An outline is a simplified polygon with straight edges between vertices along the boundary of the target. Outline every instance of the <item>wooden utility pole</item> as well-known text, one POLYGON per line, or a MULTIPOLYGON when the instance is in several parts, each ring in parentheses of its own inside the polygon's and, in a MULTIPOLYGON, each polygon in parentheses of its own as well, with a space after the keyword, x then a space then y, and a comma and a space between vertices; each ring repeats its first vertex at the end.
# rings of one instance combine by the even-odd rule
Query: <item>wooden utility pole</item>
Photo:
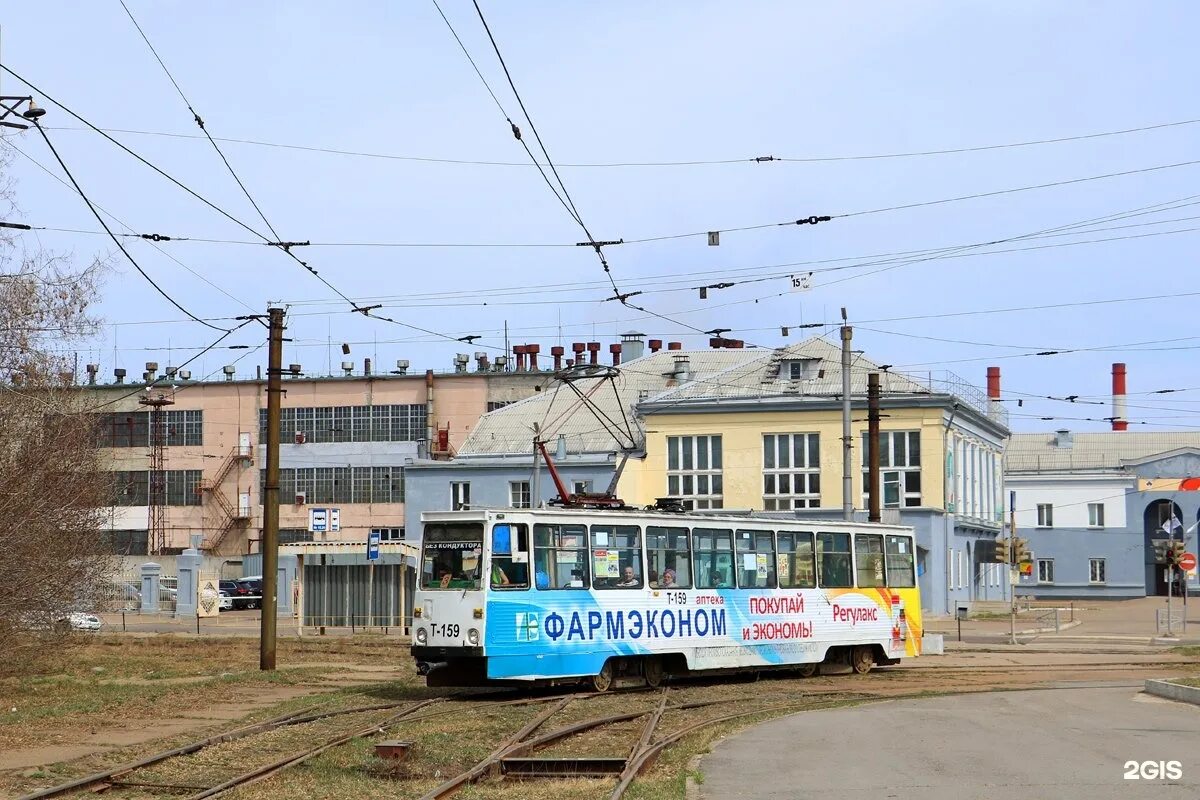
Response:
POLYGON ((262 541, 262 585, 260 647, 260 670, 276 670, 276 638, 278 579, 279 490, 280 428, 282 385, 282 352, 285 311, 281 308, 269 308, 266 457, 262 541))
POLYGON ((880 431, 880 373, 873 372, 868 375, 868 446, 869 499, 868 522, 880 522, 882 499, 881 494, 879 441, 880 431))

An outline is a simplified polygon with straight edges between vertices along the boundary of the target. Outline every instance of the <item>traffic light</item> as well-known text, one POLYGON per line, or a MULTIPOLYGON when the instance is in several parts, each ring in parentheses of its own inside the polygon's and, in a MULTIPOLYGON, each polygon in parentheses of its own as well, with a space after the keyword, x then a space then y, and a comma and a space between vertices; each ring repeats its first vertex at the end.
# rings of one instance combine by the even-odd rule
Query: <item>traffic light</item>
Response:
POLYGON ((1172 540, 1167 543, 1165 555, 1164 559, 1166 564, 1172 567, 1178 567, 1185 551, 1185 544, 1181 541, 1172 540))
POLYGON ((1028 540, 1020 537, 1014 537, 1015 547, 1015 562, 1019 564, 1028 563, 1032 562, 1032 555, 1028 545, 1028 540))
POLYGON ((1008 539, 997 539, 994 543, 994 549, 992 555, 992 560, 997 563, 1008 563, 1009 559, 1009 550, 1010 544, 1008 539))

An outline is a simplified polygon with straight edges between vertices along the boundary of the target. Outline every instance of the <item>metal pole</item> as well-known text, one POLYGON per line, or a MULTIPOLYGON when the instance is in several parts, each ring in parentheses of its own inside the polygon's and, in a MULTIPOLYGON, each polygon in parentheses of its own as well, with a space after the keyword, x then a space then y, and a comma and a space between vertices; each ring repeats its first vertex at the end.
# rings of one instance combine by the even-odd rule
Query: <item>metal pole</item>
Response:
POLYGON ((366 629, 372 627, 374 619, 373 610, 373 596, 374 574, 374 561, 369 562, 368 579, 367 608, 367 620, 366 629))
POLYGON ((1175 567, 1170 561, 1171 548, 1173 544, 1174 536, 1174 528, 1173 523, 1175 519, 1173 511, 1174 505, 1172 500, 1172 504, 1168 511, 1170 515, 1167 523, 1169 530, 1167 546, 1168 560, 1166 567, 1166 580, 1168 585, 1167 604, 1167 637, 1173 636, 1172 621, 1172 587, 1175 571, 1175 567))
POLYGON ((873 372, 868 375, 868 440, 869 502, 868 521, 873 522, 880 522, 882 501, 881 493, 879 440, 880 432, 880 374, 873 372))
POLYGON ((1010 491, 1009 503, 1010 507, 1010 525, 1008 566, 1009 576, 1010 610, 1010 637, 1009 644, 1017 644, 1015 625, 1017 602, 1015 591, 1016 585, 1013 570, 1015 566, 1016 540, 1017 529, 1015 519, 1016 491, 1010 491))
POLYGON ((278 566, 280 426, 282 386, 282 354, 284 323, 284 310, 280 308, 269 308, 269 342, 267 388, 267 430, 262 543, 262 586, 260 634, 260 670, 274 671, 276 667, 277 577, 278 566))
MULTIPOLYGON (((840 329, 842 349, 842 394, 843 406, 842 410, 843 444, 843 519, 849 521, 853 520, 852 475, 852 452, 851 411, 851 353, 852 327, 844 324, 840 329)), ((843 321, 847 320, 844 308, 842 311, 843 321)))

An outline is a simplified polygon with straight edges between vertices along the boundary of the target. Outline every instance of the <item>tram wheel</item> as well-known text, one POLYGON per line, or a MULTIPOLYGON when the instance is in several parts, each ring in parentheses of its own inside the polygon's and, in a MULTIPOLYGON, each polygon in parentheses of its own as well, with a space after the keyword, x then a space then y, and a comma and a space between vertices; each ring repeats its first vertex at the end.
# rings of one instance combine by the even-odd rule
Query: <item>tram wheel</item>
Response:
POLYGON ((606 661, 598 674, 592 676, 589 680, 594 691, 601 693, 607 692, 612 687, 614 675, 612 659, 606 661))
POLYGON ((662 660, 657 657, 652 656, 644 658, 642 664, 643 676, 647 685, 651 688, 658 688, 662 683, 665 676, 665 672, 662 660))
POLYGON ((851 664, 855 672, 859 674, 866 674, 871 670, 875 663, 873 648, 869 646, 857 646, 853 648, 851 655, 851 664))
POLYGON ((802 665, 801 665, 798 671, 799 676, 803 678, 810 678, 817 674, 819 667, 819 663, 807 663, 802 665))

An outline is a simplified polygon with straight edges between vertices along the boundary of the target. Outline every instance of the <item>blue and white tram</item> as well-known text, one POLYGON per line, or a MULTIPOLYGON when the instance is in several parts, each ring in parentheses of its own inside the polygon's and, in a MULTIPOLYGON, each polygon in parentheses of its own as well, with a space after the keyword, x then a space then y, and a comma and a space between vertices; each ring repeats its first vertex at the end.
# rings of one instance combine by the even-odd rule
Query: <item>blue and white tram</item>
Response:
POLYGON ((665 675, 716 670, 792 669, 867 672, 873 666, 920 654, 922 628, 912 529, 889 525, 778 519, 749 515, 570 509, 497 509, 424 513, 421 573, 415 597, 413 655, 430 685, 482 685, 493 682, 588 682, 601 692, 618 682, 657 685, 665 675))

